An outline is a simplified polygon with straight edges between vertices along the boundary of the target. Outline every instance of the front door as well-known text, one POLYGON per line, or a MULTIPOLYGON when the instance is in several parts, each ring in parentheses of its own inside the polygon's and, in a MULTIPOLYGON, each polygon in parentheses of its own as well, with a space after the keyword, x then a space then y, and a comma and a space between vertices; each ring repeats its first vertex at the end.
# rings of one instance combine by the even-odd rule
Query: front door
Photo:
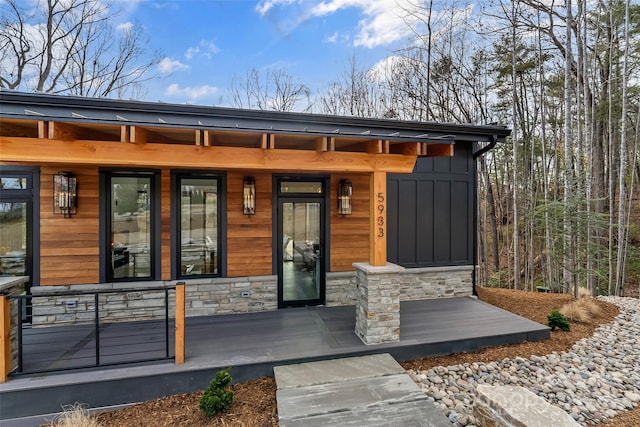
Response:
POLYGON ((324 181, 281 181, 278 202, 278 275, 279 281, 278 298, 279 308, 324 304, 325 294, 325 209, 324 181))

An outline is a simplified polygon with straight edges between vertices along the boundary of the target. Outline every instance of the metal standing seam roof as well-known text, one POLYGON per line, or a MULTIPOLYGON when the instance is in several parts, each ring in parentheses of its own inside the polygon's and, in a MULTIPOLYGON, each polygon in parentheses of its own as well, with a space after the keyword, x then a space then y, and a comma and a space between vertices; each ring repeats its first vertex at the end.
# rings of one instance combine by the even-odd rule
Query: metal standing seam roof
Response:
POLYGON ((479 125, 375 119, 290 112, 252 110, 207 106, 107 99, 20 92, 0 89, 0 118, 6 118, 100 124, 132 125, 168 128, 187 128, 226 131, 238 131, 281 134, 295 134, 352 138, 375 139, 409 142, 453 143, 457 140, 464 141, 491 141, 495 135, 499 142, 511 133, 505 126, 479 125))

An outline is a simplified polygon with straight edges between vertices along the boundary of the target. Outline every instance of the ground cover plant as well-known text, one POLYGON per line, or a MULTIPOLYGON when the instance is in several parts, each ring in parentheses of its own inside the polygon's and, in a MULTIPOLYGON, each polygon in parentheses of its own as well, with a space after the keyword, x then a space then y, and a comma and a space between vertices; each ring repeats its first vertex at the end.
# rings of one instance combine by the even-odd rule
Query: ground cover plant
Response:
MULTIPOLYGON (((276 387, 272 378, 265 377, 254 380, 231 385, 229 389, 234 392, 235 400, 226 412, 207 418, 198 407, 203 392, 198 392, 171 396, 146 402, 120 410, 99 415, 94 419, 102 426, 135 427, 167 427, 244 426, 248 427, 277 426, 278 422, 275 393, 276 387)), ((405 369, 423 370, 440 365, 446 366, 477 361, 488 361, 519 356, 528 357, 533 354, 540 355, 568 350, 576 341, 592 335, 595 328, 602 324, 610 322, 618 313, 617 307, 597 300, 591 301, 598 306, 597 312, 589 316, 585 321, 571 321, 571 331, 554 330, 549 340, 488 348, 480 351, 419 359, 402 363, 405 369)), ((570 295, 517 291, 502 289, 479 288, 479 298, 484 301, 542 324, 547 324, 547 315, 553 310, 557 310, 574 299, 570 295)), ((640 425, 640 408, 615 417, 602 425, 609 427, 626 427, 640 425)))

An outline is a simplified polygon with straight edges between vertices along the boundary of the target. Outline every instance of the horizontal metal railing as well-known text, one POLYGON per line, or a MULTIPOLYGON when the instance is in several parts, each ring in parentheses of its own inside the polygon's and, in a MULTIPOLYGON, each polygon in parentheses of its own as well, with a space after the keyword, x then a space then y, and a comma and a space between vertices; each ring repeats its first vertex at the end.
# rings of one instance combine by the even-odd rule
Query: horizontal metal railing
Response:
POLYGON ((156 288, 121 289, 87 292, 57 292, 7 297, 17 302, 17 324, 17 366, 9 375, 30 374, 168 360, 173 360, 174 335, 169 332, 175 326, 169 312, 174 301, 175 286, 156 288))

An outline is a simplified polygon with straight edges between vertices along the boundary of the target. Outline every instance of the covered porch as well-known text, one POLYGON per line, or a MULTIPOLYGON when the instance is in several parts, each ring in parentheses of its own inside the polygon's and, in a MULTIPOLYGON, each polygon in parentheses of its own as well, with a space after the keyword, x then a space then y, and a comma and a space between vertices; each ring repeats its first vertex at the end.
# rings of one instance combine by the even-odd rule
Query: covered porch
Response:
POLYGON ((274 366, 318 360, 387 352, 399 361, 455 352, 471 351, 485 347, 549 338, 549 328, 502 310, 470 297, 401 302, 400 312, 402 327, 399 341, 372 346, 364 344, 354 332, 356 319, 354 306, 332 307, 305 307, 267 312, 186 318, 186 359, 183 365, 175 365, 170 362, 108 369, 77 371, 53 375, 17 377, 0 386, 0 413, 3 420, 59 412, 61 405, 81 401, 93 408, 132 403, 172 394, 188 392, 205 388, 218 370, 231 366, 234 380, 241 381, 265 375, 272 375, 274 366))

